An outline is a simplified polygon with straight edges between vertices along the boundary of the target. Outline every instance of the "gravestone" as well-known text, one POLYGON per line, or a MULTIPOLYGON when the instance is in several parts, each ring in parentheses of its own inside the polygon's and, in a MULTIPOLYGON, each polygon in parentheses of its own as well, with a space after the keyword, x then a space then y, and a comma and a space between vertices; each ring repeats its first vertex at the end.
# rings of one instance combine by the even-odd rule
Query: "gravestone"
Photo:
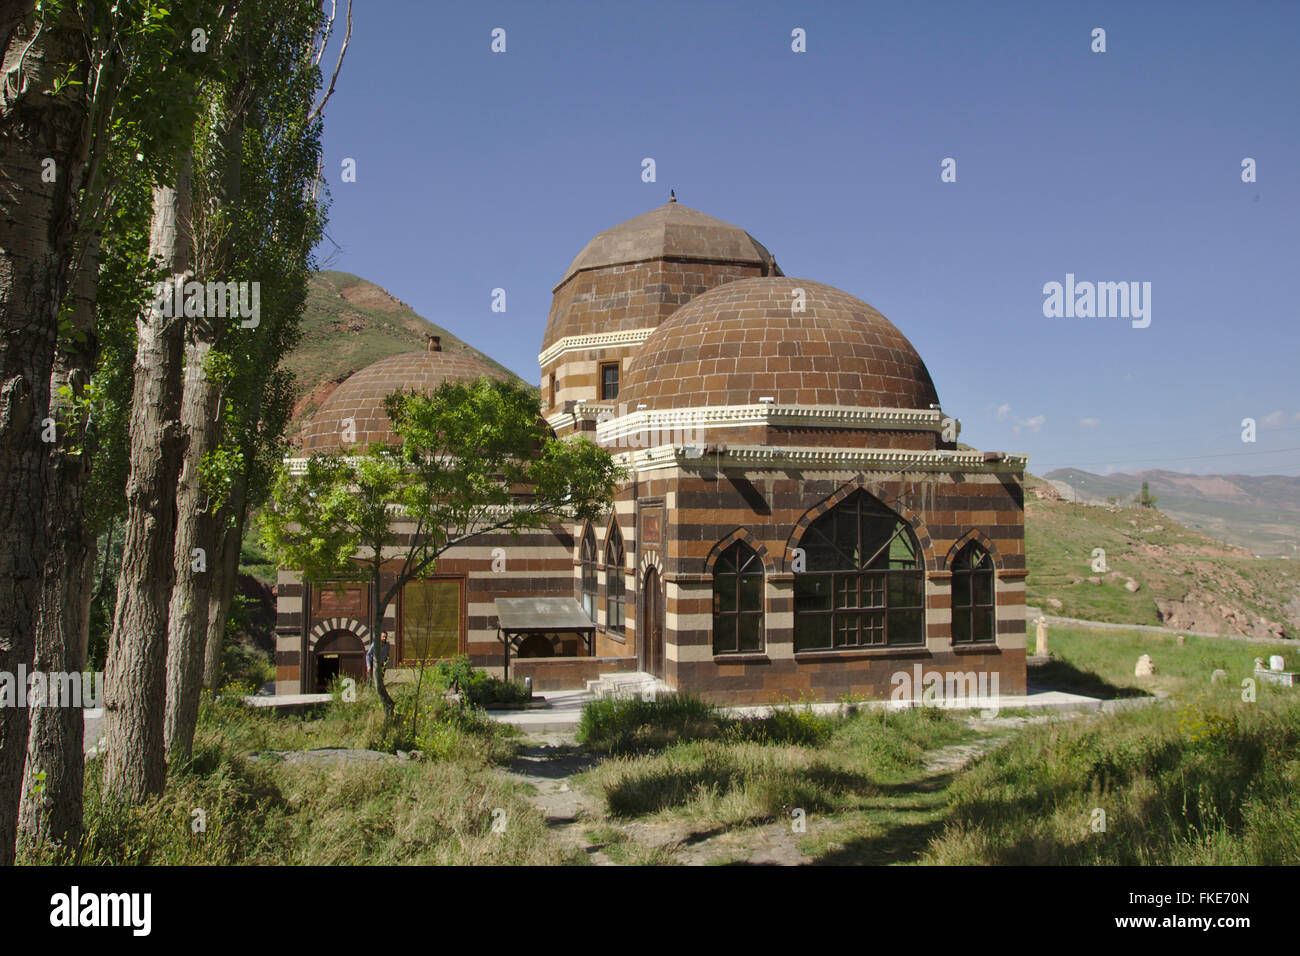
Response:
POLYGON ((1151 656, 1143 654, 1138 660, 1135 669, 1135 676, 1141 677, 1146 676, 1152 676, 1154 673, 1154 666, 1151 656))

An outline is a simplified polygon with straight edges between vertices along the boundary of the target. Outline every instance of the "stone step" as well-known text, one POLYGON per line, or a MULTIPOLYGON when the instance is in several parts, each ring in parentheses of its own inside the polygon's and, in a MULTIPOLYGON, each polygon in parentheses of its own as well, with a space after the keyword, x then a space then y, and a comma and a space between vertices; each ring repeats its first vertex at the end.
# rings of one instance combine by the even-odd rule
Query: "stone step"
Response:
POLYGON ((653 699, 662 695, 674 693, 674 690, 661 680, 646 672, 617 672, 600 675, 598 679, 586 681, 587 691, 596 698, 605 697, 624 698, 638 697, 653 699))

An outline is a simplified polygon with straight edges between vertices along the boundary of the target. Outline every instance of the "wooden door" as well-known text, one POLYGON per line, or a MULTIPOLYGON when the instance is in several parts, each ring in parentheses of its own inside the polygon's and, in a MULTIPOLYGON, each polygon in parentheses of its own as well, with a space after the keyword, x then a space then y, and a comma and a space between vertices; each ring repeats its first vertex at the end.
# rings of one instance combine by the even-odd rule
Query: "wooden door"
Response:
POLYGON ((652 568, 646 572, 642 586, 645 628, 641 664, 643 670, 659 678, 663 678, 665 670, 664 627, 664 604, 661 579, 656 569, 652 568))

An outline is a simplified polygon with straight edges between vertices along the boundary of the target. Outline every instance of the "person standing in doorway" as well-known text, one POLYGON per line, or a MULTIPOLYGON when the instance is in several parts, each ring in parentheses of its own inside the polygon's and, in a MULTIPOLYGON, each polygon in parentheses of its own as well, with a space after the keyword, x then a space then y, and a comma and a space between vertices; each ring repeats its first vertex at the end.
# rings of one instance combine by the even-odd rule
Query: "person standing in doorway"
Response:
POLYGON ((379 660, 386 668, 389 657, 389 638, 387 632, 381 632, 377 642, 372 641, 367 649, 365 657, 365 667, 367 679, 371 677, 374 664, 374 657, 377 643, 379 647, 379 660))

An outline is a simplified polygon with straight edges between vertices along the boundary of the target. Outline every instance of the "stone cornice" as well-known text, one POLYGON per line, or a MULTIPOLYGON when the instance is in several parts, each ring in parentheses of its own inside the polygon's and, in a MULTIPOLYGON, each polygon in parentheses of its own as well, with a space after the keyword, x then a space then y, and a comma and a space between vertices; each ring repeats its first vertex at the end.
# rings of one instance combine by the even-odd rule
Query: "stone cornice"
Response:
POLYGON ((645 341, 654 330, 650 328, 642 328, 577 336, 568 336, 561 338, 538 354, 539 365, 545 366, 565 352, 625 346, 638 345, 645 341))
POLYGON ((900 408, 757 404, 676 409, 627 411, 626 402, 616 406, 605 405, 605 421, 598 415, 590 416, 597 420, 597 439, 602 442, 617 442, 622 438, 642 432, 681 433, 689 440, 694 429, 707 427, 711 429, 754 426, 833 427, 854 429, 923 431, 943 433, 945 417, 940 409, 904 409, 900 408))
POLYGON ((612 403, 582 401, 575 404, 571 411, 558 411, 545 419, 547 423, 553 430, 557 430, 562 426, 574 426, 577 422, 584 421, 600 422, 611 417, 616 413, 618 406, 612 403))
POLYGON ((858 449, 761 446, 731 446, 720 452, 705 454, 702 446, 661 445, 653 448, 628 450, 615 455, 615 460, 640 472, 673 468, 711 470, 722 467, 774 468, 789 467, 879 471, 968 472, 1022 474, 1029 456, 1008 454, 1000 461, 986 461, 983 452, 921 451, 890 449, 858 449))

